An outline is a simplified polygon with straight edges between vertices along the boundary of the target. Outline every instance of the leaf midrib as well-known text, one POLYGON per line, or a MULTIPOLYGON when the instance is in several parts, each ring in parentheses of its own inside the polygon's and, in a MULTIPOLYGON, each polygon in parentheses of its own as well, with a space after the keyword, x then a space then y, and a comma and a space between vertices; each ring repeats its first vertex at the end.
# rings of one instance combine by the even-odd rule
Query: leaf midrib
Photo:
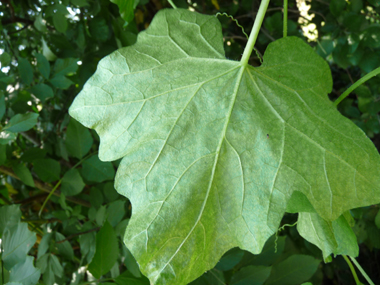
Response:
POLYGON ((221 148, 225 139, 225 136, 233 109, 235 104, 238 93, 238 91, 246 66, 244 65, 239 65, 240 69, 237 78, 232 99, 231 100, 228 114, 226 118, 225 124, 223 128, 221 138, 217 147, 216 154, 213 167, 211 176, 204 201, 197 219, 194 225, 191 229, 188 234, 175 252, 172 256, 163 267, 155 276, 159 275, 169 264, 179 251, 190 236, 198 224, 202 216, 213 184, 216 167, 217 166, 221 148))

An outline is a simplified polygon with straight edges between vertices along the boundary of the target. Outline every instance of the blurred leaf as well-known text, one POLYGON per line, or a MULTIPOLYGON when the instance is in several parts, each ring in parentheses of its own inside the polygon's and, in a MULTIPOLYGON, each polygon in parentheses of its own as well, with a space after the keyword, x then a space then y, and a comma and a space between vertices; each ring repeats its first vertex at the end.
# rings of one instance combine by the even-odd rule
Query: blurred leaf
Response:
POLYGON ((47 30, 46 26, 42 17, 42 13, 38 14, 34 22, 34 27, 39 31, 46 34, 47 30))
POLYGON ((36 241, 36 235, 28 229, 28 224, 19 222, 18 224, 10 228, 5 228, 2 238, 3 255, 2 258, 4 262, 4 267, 9 270, 18 263, 25 261, 28 251, 32 248, 36 241))
POLYGON ((118 258, 119 250, 117 238, 114 230, 110 224, 106 221, 101 229, 96 236, 96 251, 94 257, 88 267, 88 270, 97 278, 99 278, 110 270, 113 266, 118 258))
POLYGON ((101 182, 114 179, 115 173, 115 171, 111 162, 104 162, 100 161, 98 155, 94 155, 88 159, 83 162, 82 167, 82 174, 85 179, 89 181, 96 182, 100 183, 101 182))
POLYGON ((66 258, 70 260, 73 260, 74 258, 74 252, 72 247, 69 241, 67 241, 67 240, 61 243, 57 243, 64 240, 65 238, 65 236, 58 232, 56 232, 55 235, 56 241, 56 245, 58 249, 58 253, 66 258))
POLYGON ((56 59, 56 55, 53 53, 47 45, 46 41, 43 38, 42 40, 43 52, 43 56, 49 61, 54 61, 56 59))
POLYGON ((50 246, 50 244, 52 237, 52 233, 45 233, 40 241, 38 248, 37 260, 44 255, 48 250, 50 246))
POLYGON ((34 127, 37 123, 37 119, 39 115, 36 113, 28 113, 26 114, 18 114, 12 117, 9 122, 3 129, 14 133, 23 132, 28 130, 34 127))
POLYGON ((141 273, 139 269, 139 265, 137 263, 135 259, 126 246, 123 243, 122 248, 122 252, 125 259, 124 258, 124 263, 128 270, 133 276, 137 278, 141 278, 141 273))
POLYGON ((125 272, 118 276, 115 280, 115 282, 119 285, 133 284, 134 285, 149 285, 150 283, 148 279, 144 276, 143 276, 140 278, 138 278, 132 275, 132 273, 128 271, 125 271, 125 272))
POLYGON ((37 67, 38 69, 45 79, 48 79, 50 75, 50 64, 46 57, 42 54, 38 53, 36 55, 37 63, 37 67))
POLYGON ((81 176, 78 170, 76 169, 70 169, 70 170, 66 172, 62 179, 62 181, 61 192, 65 194, 67 196, 73 196, 79 194, 83 189, 85 185, 81 176))
POLYGON ((1 145, 5 145, 15 140, 17 136, 17 134, 5 130, 0 132, 0 143, 1 145))
POLYGON ((380 46, 380 24, 373 24, 365 30, 364 30, 363 34, 364 38, 362 40, 363 45, 370 48, 379 48, 380 46))
POLYGON ((11 62, 11 58, 10 56, 7 52, 3 52, 0 56, 1 67, 4 67, 9 66, 10 62, 11 62))
POLYGON ((21 218, 22 214, 20 210, 20 206, 15 204, 16 205, 11 205, 1 206, 0 209, 0 236, 2 235, 5 228, 12 228, 18 224, 21 218))
POLYGON ((73 82, 66 77, 61 75, 58 75, 54 77, 50 80, 50 83, 54 85, 54 86, 58 88, 65 89, 69 88, 73 83, 73 82))
POLYGON ((90 197, 89 197, 91 205, 96 208, 98 208, 102 205, 104 200, 103 197, 102 193, 98 188, 92 187, 90 190, 90 197))
POLYGON ((89 130, 79 123, 75 119, 71 118, 67 128, 66 135, 66 139, 65 143, 68 151, 71 155, 79 159, 83 158, 90 150, 93 143, 93 139, 89 130))
POLYGON ((32 176, 30 171, 23 163, 13 166, 13 170, 18 177, 19 177, 22 182, 31 187, 35 187, 35 184, 32 176))
MULTIPOLYGON (((103 18, 95 18, 90 21, 89 22, 89 29, 92 36, 95 39, 102 42, 106 41, 109 37, 110 34, 108 25, 105 19, 103 18)), ((126 0, 128 1, 124 1, 124 2, 128 2, 131 0, 126 0)))
POLYGON ((23 83, 28 85, 32 83, 33 79, 33 69, 31 65, 27 59, 20 57, 18 59, 18 67, 19 73, 23 82, 23 83))
POLYGON ((65 15, 60 13, 55 13, 57 14, 53 14, 53 22, 55 27, 58 32, 65 33, 67 29, 68 25, 66 16, 65 15))
POLYGON ((96 234, 95 232, 91 232, 83 235, 80 235, 79 239, 80 249, 82 256, 82 260, 83 258, 88 265, 92 260, 95 254, 96 248, 96 234))
POLYGON ((259 285, 264 284, 264 283, 268 278, 271 272, 271 267, 259 266, 249 266, 243 268, 235 274, 233 276, 231 280, 231 285, 259 285))
POLYGON ((0 165, 4 165, 6 161, 7 157, 6 152, 6 145, 0 144, 0 165))
POLYGON ((48 150, 35 147, 36 148, 31 148, 27 149, 21 157, 21 161, 22 159, 25 163, 26 162, 32 163, 34 160, 44 158, 48 150))
POLYGON ((137 5, 135 0, 109 0, 113 3, 117 5, 118 5, 120 14, 123 19, 128 23, 129 23, 133 20, 134 16, 134 10, 137 5))
POLYGON ((33 264, 34 258, 31 256, 27 256, 24 262, 17 263, 10 271, 10 275, 9 280, 11 282, 19 282, 24 285, 32 285, 37 284, 41 274, 39 269, 35 268, 33 264))
POLYGON ((45 84, 42 83, 34 85, 31 89, 31 92, 38 98, 40 99, 42 103, 44 103, 46 99, 50 98, 54 96, 54 93, 51 87, 45 84))
POLYGON ((285 260, 272 266, 272 270, 270 276, 267 280, 266 285, 290 285, 299 284, 311 278, 316 271, 321 260, 318 260, 313 257, 305 255, 293 255, 285 260))
POLYGON ((78 64, 77 63, 78 59, 72 58, 59 59, 61 58, 57 59, 54 66, 54 70, 55 76, 61 75, 65 75, 69 74, 74 73, 76 72, 78 68, 78 64))
POLYGON ((106 211, 107 220, 111 225, 112 227, 116 227, 117 225, 123 218, 126 213, 125 206, 125 201, 121 200, 117 200, 109 204, 106 211))
POLYGON ((330 3, 330 12, 336 17, 338 17, 342 12, 345 8, 347 3, 346 2, 345 0, 331 0, 330 3))
POLYGON ((281 256, 284 250, 285 246, 286 236, 278 236, 276 241, 276 235, 273 235, 265 244, 261 253, 257 255, 254 255, 248 252, 246 252, 244 257, 240 264, 243 266, 249 265, 262 266, 260 265, 267 266, 274 264, 277 259, 281 256))
POLYGON ((71 0, 71 3, 75 6, 82 7, 89 6, 88 2, 86 1, 88 0, 71 0))
POLYGON ((4 94, 0 93, 0 120, 2 119, 5 113, 6 109, 5 97, 4 94))
POLYGON ((34 160, 33 164, 34 166, 34 170, 40 179, 44 181, 45 182, 52 182, 58 180, 59 181, 61 168, 59 162, 55 160, 51 159, 36 159, 38 160, 34 160))
POLYGON ((380 210, 379 210, 375 218, 375 224, 379 230, 380 228, 380 210))
POLYGON ((103 225, 106 218, 106 206, 100 206, 96 213, 95 219, 97 224, 100 226, 102 226, 103 225))
POLYGON ((239 248, 233 248, 225 253, 217 264, 215 268, 222 271, 226 271, 230 270, 241 261, 244 255, 244 251, 239 248))

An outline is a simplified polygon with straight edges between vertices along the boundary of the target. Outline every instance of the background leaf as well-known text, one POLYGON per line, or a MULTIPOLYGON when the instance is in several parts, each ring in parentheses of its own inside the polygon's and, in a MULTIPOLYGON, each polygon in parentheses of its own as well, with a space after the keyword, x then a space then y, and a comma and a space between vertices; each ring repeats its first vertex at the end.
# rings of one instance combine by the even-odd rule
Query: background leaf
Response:
POLYGON ((94 257, 89 265, 88 270, 97 278, 99 278, 110 270, 116 262, 119 251, 116 235, 111 225, 106 221, 103 226, 96 236, 96 251, 94 257))
POLYGON ((23 132, 29 130, 34 127, 37 123, 37 119, 39 115, 35 113, 29 113, 27 114, 18 114, 12 117, 7 125, 4 129, 8 131, 16 133, 21 132, 23 132))
POLYGON ((270 275, 268 279, 265 283, 267 285, 274 285, 278 284, 285 285, 299 284, 309 279, 316 271, 320 261, 310 256, 302 255, 293 255, 285 260, 273 266, 270 275))

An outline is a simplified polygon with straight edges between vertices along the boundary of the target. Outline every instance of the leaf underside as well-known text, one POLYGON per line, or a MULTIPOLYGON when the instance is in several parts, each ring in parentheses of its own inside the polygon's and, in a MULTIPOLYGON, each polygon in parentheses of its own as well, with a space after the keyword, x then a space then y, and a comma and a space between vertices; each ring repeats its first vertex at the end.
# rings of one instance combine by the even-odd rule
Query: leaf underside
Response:
MULTIPOLYGON (((101 141, 99 155, 101 160, 108 161, 123 158, 116 176, 116 189, 131 200, 133 212, 125 237, 125 243, 136 259, 142 272, 155 284, 187 284, 215 265, 224 252, 233 247, 238 247, 259 254, 265 242, 277 229, 289 202, 301 195, 318 218, 328 221, 336 220, 345 210, 378 202, 380 197, 380 180, 379 156, 374 146, 361 130, 337 111, 327 97, 332 87, 331 73, 327 64, 307 45, 297 38, 288 37, 272 43, 267 48, 262 66, 257 69, 225 58, 220 24, 216 18, 180 9, 160 11, 145 32, 140 33, 136 45, 116 51, 101 61, 96 72, 89 80, 70 108, 70 115, 87 127, 96 129, 101 141)), ((305 211, 305 204, 292 202, 292 212, 305 211)))

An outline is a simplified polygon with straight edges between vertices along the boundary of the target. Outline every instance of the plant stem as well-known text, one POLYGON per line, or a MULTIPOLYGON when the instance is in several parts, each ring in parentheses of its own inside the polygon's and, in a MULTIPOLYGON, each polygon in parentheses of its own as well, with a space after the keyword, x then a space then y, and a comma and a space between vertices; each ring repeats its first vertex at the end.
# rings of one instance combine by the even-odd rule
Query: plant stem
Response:
POLYGON ((283 36, 284 38, 287 37, 287 26, 288 10, 288 0, 284 0, 283 18, 283 36))
POLYGON ((380 74, 380 67, 372 71, 357 81, 346 90, 334 103, 334 106, 336 106, 344 99, 355 89, 359 86, 366 82, 366 81, 379 74, 380 74))
POLYGON ((173 2, 172 0, 168 0, 168 1, 173 8, 176 9, 177 9, 177 7, 173 2))
POLYGON ((269 3, 270 0, 262 0, 255 20, 254 25, 250 34, 248 42, 244 50, 244 52, 240 62, 241 62, 242 65, 246 66, 248 63, 251 54, 253 49, 264 18, 266 10, 267 10, 269 3))
MULTIPOLYGON (((41 216, 43 210, 46 204, 57 189, 61 183, 62 182, 62 178, 61 178, 54 187, 49 194, 45 200, 43 204, 40 209, 38 216, 41 216)), ((91 154, 90 154, 83 158, 76 164, 70 169, 74 169, 82 163, 87 159, 96 153, 98 152, 96 152, 91 154)))
POLYGON ((358 262, 357 263, 356 259, 350 256, 349 256, 351 260, 352 260, 355 265, 359 270, 363 276, 370 285, 375 285, 366 273, 362 268, 358 262))
POLYGON ((358 276, 357 275, 354 267, 346 255, 342 255, 343 259, 344 258, 348 265, 353 275, 355 281, 357 285, 361 285, 362 284, 358 278, 358 276))

